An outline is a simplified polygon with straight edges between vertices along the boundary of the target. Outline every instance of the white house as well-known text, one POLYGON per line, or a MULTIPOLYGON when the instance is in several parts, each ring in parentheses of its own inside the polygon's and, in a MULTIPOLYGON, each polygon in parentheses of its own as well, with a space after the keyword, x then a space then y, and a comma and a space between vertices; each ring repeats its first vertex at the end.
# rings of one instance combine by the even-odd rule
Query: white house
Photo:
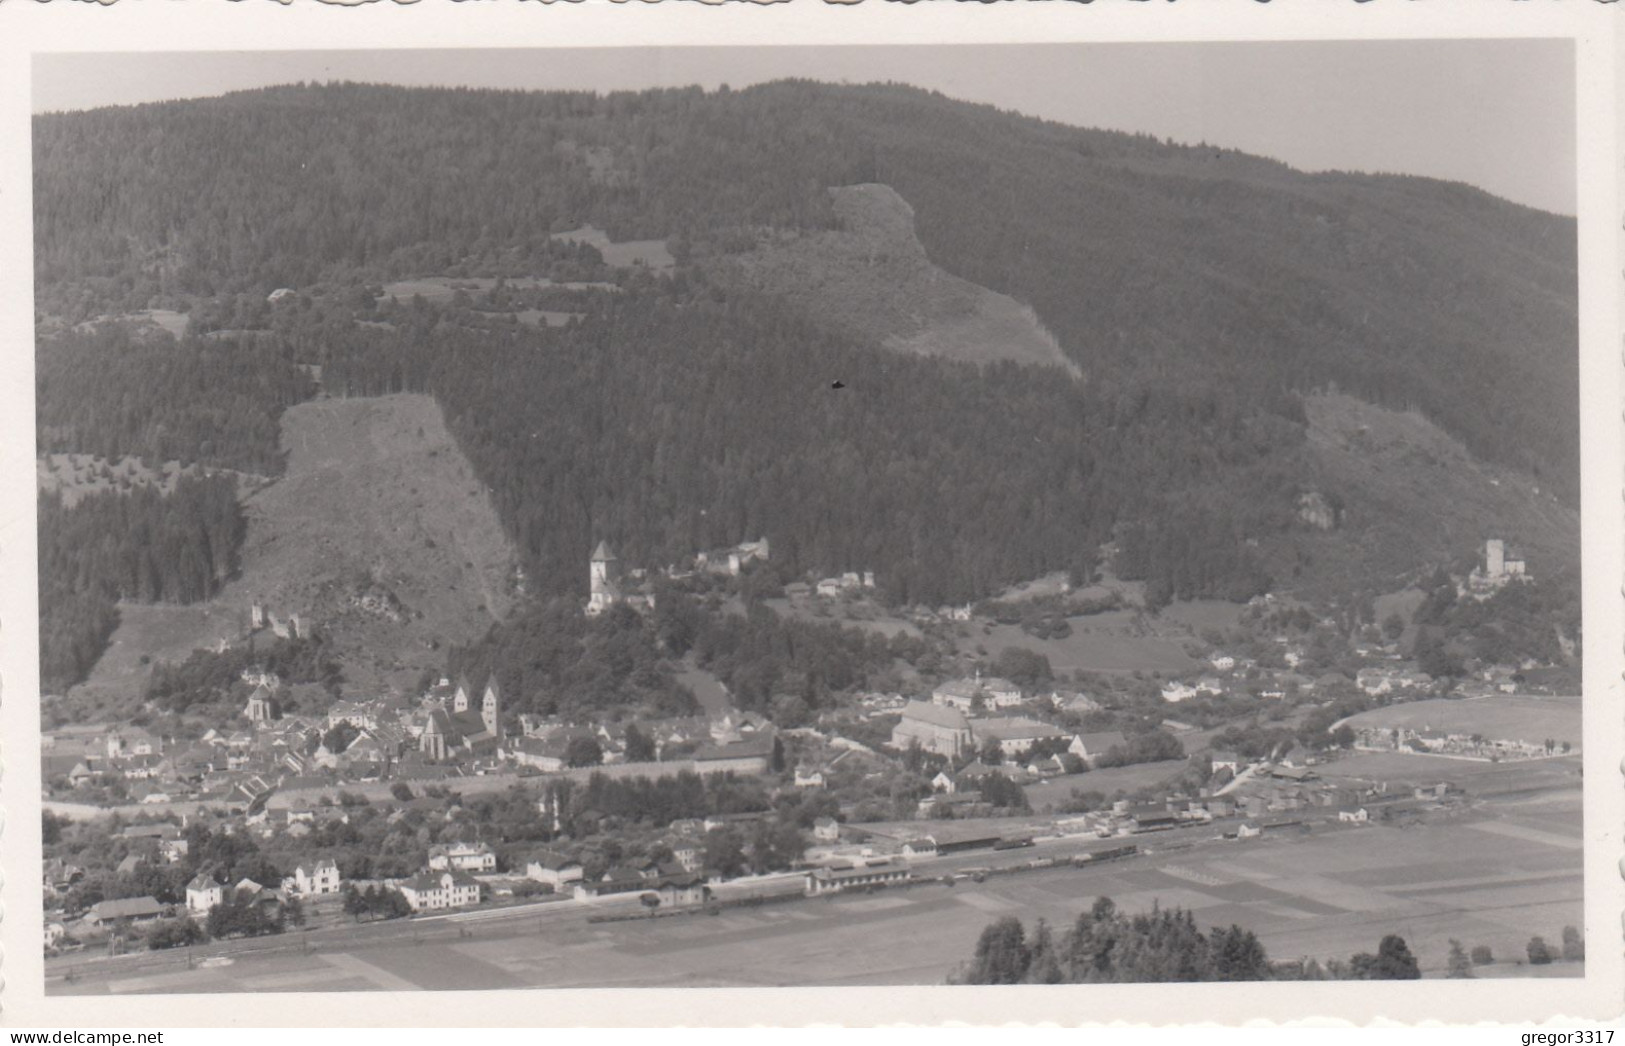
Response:
POLYGON ((1236 665, 1236 661, 1234 657, 1230 655, 1221 653, 1216 653, 1210 658, 1209 662, 1216 671, 1227 672, 1233 670, 1236 665))
POLYGON ((813 831, 816 839, 821 842, 835 842, 839 840, 840 834, 840 824, 832 818, 826 817, 820 817, 814 823, 813 831))
POLYGON ((340 891, 342 884, 342 878, 335 861, 326 858, 308 867, 302 864, 295 869, 295 888, 299 894, 310 895, 336 893, 340 891))
POLYGON ((1174 681, 1165 685, 1161 692, 1162 699, 1170 703, 1179 703, 1197 696, 1196 688, 1184 682, 1174 681))
POLYGON ((196 914, 206 914, 214 907, 222 903, 224 898, 224 887, 203 873, 199 873, 186 887, 186 902, 189 911, 196 914))
POLYGON ((1035 742, 1063 740, 1066 736, 1065 731, 1053 725, 1025 717, 999 717, 971 720, 970 725, 973 741, 979 747, 984 746, 990 741, 996 741, 1005 756, 1017 756, 1027 751, 1035 742))
POLYGON ((1345 823, 1367 823, 1369 819, 1368 811, 1363 807, 1354 811, 1339 811, 1338 817, 1340 822, 1345 823))
POLYGON ((1095 766, 1101 757, 1115 747, 1120 748, 1126 745, 1126 738, 1121 732, 1110 731, 1075 735, 1066 750, 1081 759, 1091 767, 1095 766))
POLYGON ((938 845, 932 837, 926 836, 906 841, 903 845, 901 852, 905 859, 913 860, 934 858, 939 855, 938 845))
POLYGON ((584 870, 581 863, 555 851, 543 851, 529 861, 527 867, 527 877, 535 881, 551 885, 557 893, 570 883, 581 881, 584 877, 584 870))
POLYGON ((682 868, 686 872, 699 872, 702 868, 704 859, 703 852, 699 847, 692 843, 680 841, 671 843, 673 858, 682 868))
POLYGON ((429 859, 429 869, 439 871, 451 869, 468 872, 493 872, 496 868, 496 855, 486 843, 475 843, 457 842, 431 848, 429 859))
POLYGON ((953 778, 945 771, 939 771, 937 775, 933 778, 931 783, 933 792, 940 794, 953 794, 956 790, 956 784, 953 778))
POLYGON ((433 910, 462 907, 479 903, 481 893, 480 883, 465 872, 455 869, 444 869, 438 875, 423 872, 399 886, 400 891, 414 911, 433 910))
POLYGON ((1023 697, 1020 687, 1006 679, 995 677, 987 678, 977 677, 953 680, 940 685, 933 691, 932 700, 937 705, 953 708, 963 713, 971 712, 978 698, 986 709, 999 709, 1011 707, 1021 704, 1023 697))

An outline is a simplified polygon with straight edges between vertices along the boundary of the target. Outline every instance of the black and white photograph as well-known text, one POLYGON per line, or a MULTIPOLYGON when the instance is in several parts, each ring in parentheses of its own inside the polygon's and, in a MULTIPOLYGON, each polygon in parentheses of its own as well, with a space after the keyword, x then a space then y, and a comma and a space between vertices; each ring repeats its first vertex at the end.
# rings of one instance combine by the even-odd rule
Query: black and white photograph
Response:
POLYGON ((1470 982, 1393 991, 1558 994, 1588 984, 1588 942, 1617 971, 1619 911, 1587 909, 1587 658, 1618 655, 1618 625, 1583 613, 1582 503, 1619 494, 1582 483, 1580 68, 1574 37, 553 47, 37 51, 29 71, 32 287, 33 343, 10 347, 31 398, 36 484, 26 495, 37 573, 37 693, 6 685, 7 714, 38 718, 38 785, 9 781, 7 831, 39 823, 37 913, 45 999, 406 993, 533 989, 895 988, 1261 982, 1285 993, 1352 982, 1470 982))

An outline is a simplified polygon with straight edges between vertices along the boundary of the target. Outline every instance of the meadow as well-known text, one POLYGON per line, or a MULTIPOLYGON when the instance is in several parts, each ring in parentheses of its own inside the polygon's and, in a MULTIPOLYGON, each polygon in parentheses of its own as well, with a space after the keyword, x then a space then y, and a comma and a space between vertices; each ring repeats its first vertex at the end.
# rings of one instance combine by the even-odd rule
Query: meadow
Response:
POLYGON ((1491 740, 1525 741, 1538 744, 1547 739, 1570 743, 1576 752, 1580 749, 1583 737, 1580 697, 1565 696, 1506 695, 1463 699, 1435 699, 1395 704, 1357 714, 1346 721, 1353 727, 1403 728, 1421 731, 1442 731, 1448 733, 1480 734, 1491 740))

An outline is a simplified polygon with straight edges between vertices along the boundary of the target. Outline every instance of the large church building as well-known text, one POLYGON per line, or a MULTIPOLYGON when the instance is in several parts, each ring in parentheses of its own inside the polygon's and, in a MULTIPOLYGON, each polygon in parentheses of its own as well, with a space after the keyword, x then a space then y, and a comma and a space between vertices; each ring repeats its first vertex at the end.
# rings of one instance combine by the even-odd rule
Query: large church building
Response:
POLYGON ((502 741, 501 698, 496 680, 493 676, 487 683, 479 707, 475 709, 472 697, 473 691, 466 679, 459 682, 449 708, 436 708, 429 715, 419 739, 420 749, 429 759, 442 760, 453 757, 480 757, 495 755, 502 741))

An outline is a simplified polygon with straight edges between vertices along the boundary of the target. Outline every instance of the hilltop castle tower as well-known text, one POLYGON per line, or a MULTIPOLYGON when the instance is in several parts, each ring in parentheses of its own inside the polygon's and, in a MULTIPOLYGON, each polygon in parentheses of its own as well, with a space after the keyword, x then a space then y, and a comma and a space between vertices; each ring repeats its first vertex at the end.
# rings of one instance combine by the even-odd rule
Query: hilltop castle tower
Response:
POLYGON ((596 616, 622 600, 621 587, 620 563, 605 541, 601 540, 592 555, 590 562, 590 598, 587 610, 588 616, 596 616))

